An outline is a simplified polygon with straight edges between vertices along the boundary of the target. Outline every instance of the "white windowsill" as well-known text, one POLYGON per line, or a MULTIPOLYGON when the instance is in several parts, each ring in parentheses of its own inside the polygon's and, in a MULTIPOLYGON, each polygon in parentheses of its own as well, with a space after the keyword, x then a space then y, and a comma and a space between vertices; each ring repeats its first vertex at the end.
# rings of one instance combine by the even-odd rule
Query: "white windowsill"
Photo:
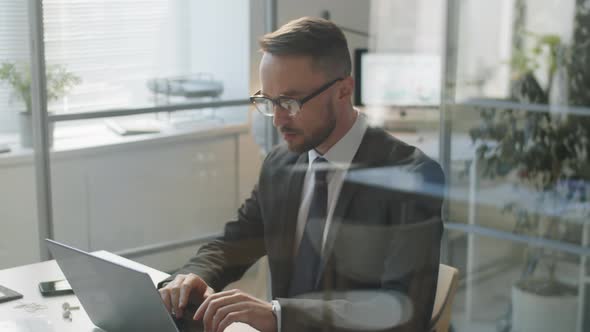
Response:
MULTIPOLYGON (((132 148, 134 149, 159 144, 224 136, 238 135, 249 132, 249 125, 245 123, 241 124, 225 124, 215 120, 202 120, 191 123, 185 123, 180 127, 175 127, 164 121, 160 121, 162 130, 158 133, 153 133, 123 136, 116 133, 109 128, 104 121, 100 120, 89 124, 70 126, 57 127, 54 132, 54 142, 51 151, 51 159, 64 159, 84 155, 108 152, 132 148)), ((0 143, 8 145, 11 151, 6 153, 0 153, 0 166, 24 163, 33 163, 33 150, 29 148, 23 148, 19 145, 19 134, 0 135, 0 143)))

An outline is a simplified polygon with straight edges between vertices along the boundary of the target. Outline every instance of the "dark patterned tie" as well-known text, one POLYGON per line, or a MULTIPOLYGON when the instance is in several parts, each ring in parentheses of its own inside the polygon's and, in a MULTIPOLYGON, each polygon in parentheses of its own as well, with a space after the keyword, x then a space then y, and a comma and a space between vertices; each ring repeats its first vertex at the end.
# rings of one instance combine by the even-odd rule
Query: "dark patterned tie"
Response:
POLYGON ((314 291, 321 259, 321 253, 323 234, 327 215, 328 193, 328 185, 326 177, 327 173, 327 160, 319 156, 313 161, 312 168, 315 180, 307 221, 294 262, 293 276, 291 282, 289 292, 290 297, 314 291))

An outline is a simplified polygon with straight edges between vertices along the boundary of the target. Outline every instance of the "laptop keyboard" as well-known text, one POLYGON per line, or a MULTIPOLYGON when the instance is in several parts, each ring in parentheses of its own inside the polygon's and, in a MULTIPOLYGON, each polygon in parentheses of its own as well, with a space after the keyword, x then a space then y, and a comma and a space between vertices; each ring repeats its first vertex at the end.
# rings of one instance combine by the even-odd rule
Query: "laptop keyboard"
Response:
POLYGON ((180 332, 200 332, 205 330, 203 326, 202 321, 196 321, 192 320, 192 316, 193 317, 198 307, 194 305, 189 305, 184 311, 183 318, 177 318, 172 316, 174 322, 177 328, 180 332))

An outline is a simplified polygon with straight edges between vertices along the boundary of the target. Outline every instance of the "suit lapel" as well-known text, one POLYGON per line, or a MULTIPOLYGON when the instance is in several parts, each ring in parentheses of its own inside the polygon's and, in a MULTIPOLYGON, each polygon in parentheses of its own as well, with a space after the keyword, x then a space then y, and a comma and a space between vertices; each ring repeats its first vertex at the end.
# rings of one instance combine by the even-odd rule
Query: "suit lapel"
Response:
POLYGON ((349 206, 350 202, 360 186, 344 179, 341 190, 332 218, 322 253, 322 258, 317 280, 316 281, 316 289, 322 277, 327 263, 332 253, 334 245, 336 239, 341 225, 349 206))
POLYGON ((281 296, 287 294, 291 277, 293 265, 293 250, 298 213, 301 202, 303 184, 308 162, 308 153, 302 153, 294 164, 288 165, 286 169, 286 184, 287 192, 284 200, 280 218, 281 226, 279 237, 282 243, 279 244, 280 256, 284 266, 280 269, 283 275, 280 277, 282 288, 276 296, 281 296))
POLYGON ((352 163, 343 182, 336 206, 333 213, 331 222, 323 249, 321 265, 316 282, 316 289, 321 281, 327 264, 332 254, 335 242, 340 228, 348 210, 351 201, 361 185, 348 181, 348 175, 353 171, 364 168, 371 167, 373 158, 372 153, 375 147, 371 145, 372 128, 367 128, 364 137, 352 161, 352 163))

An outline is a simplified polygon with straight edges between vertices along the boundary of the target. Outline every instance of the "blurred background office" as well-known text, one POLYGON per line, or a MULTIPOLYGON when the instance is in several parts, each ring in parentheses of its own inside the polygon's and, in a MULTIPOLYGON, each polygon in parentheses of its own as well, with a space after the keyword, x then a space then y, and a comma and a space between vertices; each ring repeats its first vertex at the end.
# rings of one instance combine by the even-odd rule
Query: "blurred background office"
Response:
MULTIPOLYGON (((247 97, 259 89, 257 37, 295 18, 308 15, 329 18, 343 29, 354 57, 355 103, 373 125, 384 127, 401 140, 418 147, 443 165, 448 181, 444 210, 445 231, 441 261, 461 271, 451 313, 453 331, 590 331, 590 191, 590 0, 375 0, 367 1, 345 0, 220 0, 214 1, 164 0, 115 1, 111 0, 43 0, 41 12, 31 11, 26 0, 1 0, 0 5, 0 251, 0 270, 32 263, 50 258, 40 239, 49 237, 89 251, 106 249, 169 273, 180 267, 200 245, 219 234, 254 186, 265 153, 280 141, 268 118, 262 117, 250 105, 247 97)), ((242 283, 260 297, 268 296, 265 264, 253 267, 242 283)))

